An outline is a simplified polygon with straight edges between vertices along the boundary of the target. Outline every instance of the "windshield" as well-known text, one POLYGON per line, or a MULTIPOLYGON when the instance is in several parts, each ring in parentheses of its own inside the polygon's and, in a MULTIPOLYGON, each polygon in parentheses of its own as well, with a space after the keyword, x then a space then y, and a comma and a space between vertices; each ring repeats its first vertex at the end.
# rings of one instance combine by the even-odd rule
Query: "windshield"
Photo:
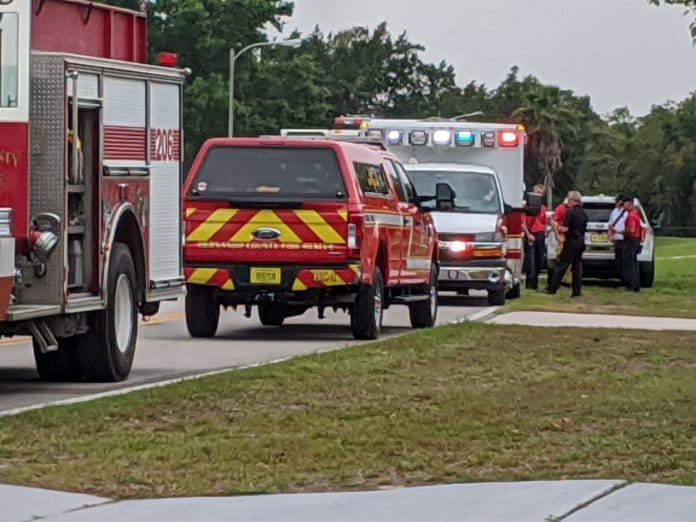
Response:
MULTIPOLYGON (((418 196, 435 196, 436 183, 447 183, 453 187, 457 196, 455 201, 456 211, 481 214, 500 214, 502 209, 498 189, 494 175, 484 173, 435 171, 412 171, 410 174, 414 182, 418 196)), ((423 204, 431 208, 435 208, 436 201, 423 204)))
POLYGON ((209 150, 192 186, 192 194, 204 197, 239 197, 243 199, 276 199, 280 200, 327 199, 334 200, 346 198, 346 192, 336 155, 332 149, 240 147, 216 147, 209 150))
POLYGON ((19 18, 17 13, 2 13, 0 16, 0 107, 5 108, 14 108, 18 106, 18 85, 19 39, 18 30, 19 18))
POLYGON ((600 203, 583 203, 583 208, 587 216, 589 222, 596 222, 600 223, 609 222, 611 214, 615 207, 614 204, 600 203))

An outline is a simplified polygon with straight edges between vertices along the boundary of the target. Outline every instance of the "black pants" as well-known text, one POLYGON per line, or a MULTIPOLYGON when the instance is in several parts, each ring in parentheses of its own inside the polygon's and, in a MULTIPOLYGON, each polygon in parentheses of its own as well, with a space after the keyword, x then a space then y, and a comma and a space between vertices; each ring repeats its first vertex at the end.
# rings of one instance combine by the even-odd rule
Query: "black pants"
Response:
POLYGON ((534 234, 535 239, 534 243, 530 244, 525 240, 525 254, 524 270, 526 277, 526 287, 534 290, 538 289, 538 282, 540 273, 541 273, 546 245, 546 237, 544 232, 534 234))
POLYGON ((623 269, 624 283, 627 289, 638 292, 640 288, 639 266, 637 258, 640 247, 640 240, 634 239, 625 239, 623 242, 623 247, 621 256, 623 269))
POLYGON ((548 288, 549 291, 555 293, 558 289, 565 274, 569 267, 572 269, 572 296, 580 296, 582 293, 582 256, 586 248, 584 242, 579 242, 567 241, 559 260, 557 268, 554 272, 548 288))
POLYGON ((619 278, 622 284, 625 285, 626 283, 622 259, 623 249, 624 249, 623 240, 615 240, 614 244, 615 260, 616 271, 619 278))

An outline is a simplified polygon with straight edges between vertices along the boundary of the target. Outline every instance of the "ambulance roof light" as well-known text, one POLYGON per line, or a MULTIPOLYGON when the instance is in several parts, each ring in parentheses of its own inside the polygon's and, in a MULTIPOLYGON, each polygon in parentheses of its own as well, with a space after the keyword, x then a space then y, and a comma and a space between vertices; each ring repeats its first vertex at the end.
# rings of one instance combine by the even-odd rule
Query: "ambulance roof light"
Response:
POLYGON ((475 145, 476 137, 475 133, 472 131, 458 131, 455 136, 455 141, 458 146, 463 146, 470 147, 475 145))
POLYGON ((447 146, 451 144, 452 138, 452 133, 448 130, 441 129, 433 131, 433 144, 437 146, 447 146))
POLYGON ((501 147, 512 148, 518 146, 520 141, 520 137, 518 133, 513 131, 504 131, 498 133, 498 145, 501 147))
POLYGON ((419 130, 415 130, 410 132, 409 139, 411 145, 427 145, 428 139, 428 132, 419 130))
POLYGON ((403 135, 401 131, 396 130, 392 130, 387 133, 387 140, 390 145, 397 145, 402 143, 403 135))
POLYGON ((482 143, 484 147, 494 147, 496 143, 496 133, 491 131, 487 131, 489 132, 483 132, 482 135, 482 143))
POLYGON ((176 53, 164 52, 159 53, 159 62, 160 66, 165 67, 176 68, 178 64, 178 56, 176 53))
POLYGON ((335 128, 340 129, 350 129, 367 130, 369 125, 368 121, 361 117, 347 117, 341 116, 336 118, 335 119, 334 124, 335 128))

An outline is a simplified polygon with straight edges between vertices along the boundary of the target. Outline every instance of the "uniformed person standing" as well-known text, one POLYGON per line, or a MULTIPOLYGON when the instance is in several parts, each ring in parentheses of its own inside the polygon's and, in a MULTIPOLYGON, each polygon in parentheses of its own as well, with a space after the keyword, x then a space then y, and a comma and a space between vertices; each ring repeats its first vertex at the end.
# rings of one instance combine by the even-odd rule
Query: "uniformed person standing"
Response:
POLYGON ((623 285, 625 285, 626 281, 624 274, 622 259, 624 237, 624 233, 627 215, 627 211, 624 206, 624 202, 625 196, 622 194, 615 199, 615 207, 610 216, 609 221, 609 240, 614 244, 615 262, 616 270, 623 285))
POLYGON ((567 210, 564 223, 558 226, 559 231, 565 235, 565 244, 559 260, 559 265, 553 275, 546 293, 552 294, 556 293, 566 272, 570 266, 572 273, 572 297, 578 297, 582 296, 582 256, 586 248, 585 241, 585 236, 587 225, 587 216, 582 207, 582 195, 576 191, 571 191, 568 196, 567 210))
POLYGON ((639 266, 637 257, 640 251, 642 235, 642 221, 640 215, 634 205, 634 199, 627 196, 624 200, 624 207, 627 213, 624 233, 623 250, 622 254, 623 272, 625 279, 625 283, 627 290, 635 292, 640 292, 640 281, 639 266))

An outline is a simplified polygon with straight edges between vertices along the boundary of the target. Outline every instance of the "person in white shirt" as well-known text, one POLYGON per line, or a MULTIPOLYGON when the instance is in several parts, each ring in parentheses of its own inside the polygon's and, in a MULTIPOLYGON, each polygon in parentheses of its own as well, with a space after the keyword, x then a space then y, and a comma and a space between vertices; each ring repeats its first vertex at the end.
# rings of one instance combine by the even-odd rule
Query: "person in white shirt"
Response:
POLYGON ((624 234, 628 213, 624 207, 624 195, 618 195, 615 201, 615 207, 612 211, 609 220, 609 237, 614 245, 616 268, 622 283, 625 283, 625 279, 622 266, 622 252, 623 248, 624 234))

